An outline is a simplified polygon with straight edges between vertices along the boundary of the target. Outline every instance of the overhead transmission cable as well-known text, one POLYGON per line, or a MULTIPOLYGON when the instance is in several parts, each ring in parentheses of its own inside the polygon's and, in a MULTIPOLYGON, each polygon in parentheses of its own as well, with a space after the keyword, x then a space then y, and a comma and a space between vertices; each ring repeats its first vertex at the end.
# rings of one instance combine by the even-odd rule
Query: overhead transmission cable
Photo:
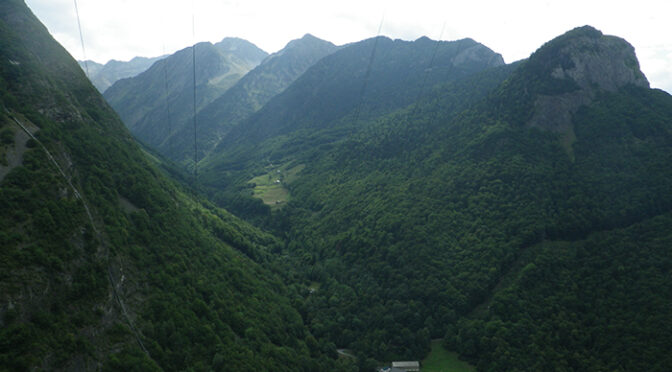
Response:
POLYGON ((433 68, 436 57, 438 53, 438 50, 441 44, 441 40, 443 36, 446 25, 446 22, 444 21, 439 37, 436 41, 436 45, 435 45, 432 56, 431 56, 428 68, 425 71, 424 78, 417 96, 414 107, 412 111, 412 115, 414 116, 417 110, 420 103, 420 99, 421 99, 424 93, 425 88, 428 82, 429 75, 430 75, 433 68))
POLYGON ((81 46, 82 48, 83 58, 85 69, 86 75, 90 80, 90 76, 88 66, 88 62, 86 56, 85 46, 83 36, 80 19, 78 7, 77 2, 77 0, 74 0, 74 4, 77 21, 78 28, 80 39, 81 46))
POLYGON ((354 126, 358 122, 361 111, 363 104, 364 96, 366 92, 368 85, 368 80, 369 80, 373 65, 377 48, 385 18, 385 12, 383 12, 376 36, 374 42, 368 65, 364 77, 362 87, 360 91, 359 98, 359 102, 355 111, 353 118, 353 130, 355 129, 354 126))
MULTIPOLYGON (((165 32, 160 32, 163 38, 162 47, 162 54, 164 58, 160 63, 162 63, 164 78, 164 92, 166 112, 168 132, 168 140, 169 152, 170 156, 175 157, 174 150, 173 132, 172 117, 170 109, 169 91, 168 76, 168 58, 165 57, 167 53, 166 51, 165 32)), ((165 30, 165 18, 163 16, 162 29, 165 30)))
MULTIPOLYGON (((171 156, 175 156, 173 146, 173 136, 172 121, 172 117, 170 109, 169 94, 168 78, 167 65, 168 64, 166 60, 163 61, 164 83, 164 91, 166 111, 167 118, 168 134, 168 138, 169 152, 171 156)), ((164 56, 165 54, 165 47, 164 49, 164 56)))
MULTIPOLYGON (((135 326, 125 307, 122 297, 122 293, 117 288, 116 281, 113 274, 112 265, 110 254, 113 251, 107 243, 103 236, 97 228, 92 214, 83 196, 74 186, 71 181, 65 174, 62 169, 48 150, 38 139, 34 137, 32 133, 15 118, 13 119, 30 137, 38 143, 45 152, 48 157, 56 167, 59 172, 72 189, 77 199, 81 200, 86 213, 92 228, 100 244, 104 249, 107 262, 108 279, 115 299, 120 308, 122 315, 125 319, 133 335, 143 352, 151 359, 151 355, 144 345, 140 336, 140 332, 135 326)), ((83 55, 87 78, 89 78, 88 64, 86 58, 85 47, 78 8, 76 0, 74 0, 75 11, 77 19, 78 28, 83 55)))
POLYGON ((195 188, 197 188, 198 167, 197 148, 197 120, 196 116, 197 112, 196 87, 196 46, 195 23, 195 0, 192 0, 192 39, 193 43, 192 50, 192 62, 193 84, 193 118, 194 140, 194 158, 193 183, 195 188))

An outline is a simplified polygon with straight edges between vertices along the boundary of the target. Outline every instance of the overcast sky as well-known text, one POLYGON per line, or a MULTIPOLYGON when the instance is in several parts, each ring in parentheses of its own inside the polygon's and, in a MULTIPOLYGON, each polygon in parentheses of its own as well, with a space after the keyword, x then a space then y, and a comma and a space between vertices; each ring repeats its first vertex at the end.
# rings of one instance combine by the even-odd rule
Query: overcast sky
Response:
MULTIPOLYGON (((228 36, 242 37, 270 53, 279 50, 288 42, 309 33, 339 45, 376 36, 380 27, 382 36, 412 40, 424 35, 434 39, 453 40, 470 37, 501 54, 507 63, 527 57, 545 42, 575 27, 589 24, 608 34, 623 37, 635 47, 642 69, 653 86, 672 93, 672 0, 521 0, 493 1, 463 0, 459 2, 444 0, 340 0, 336 1, 298 0, 77 0, 87 58, 102 63, 111 59, 128 60, 135 56, 151 57, 173 52, 200 41, 216 42, 228 36)), ((28 5, 54 36, 76 59, 83 59, 83 54, 77 27, 74 0, 25 0, 28 5)))

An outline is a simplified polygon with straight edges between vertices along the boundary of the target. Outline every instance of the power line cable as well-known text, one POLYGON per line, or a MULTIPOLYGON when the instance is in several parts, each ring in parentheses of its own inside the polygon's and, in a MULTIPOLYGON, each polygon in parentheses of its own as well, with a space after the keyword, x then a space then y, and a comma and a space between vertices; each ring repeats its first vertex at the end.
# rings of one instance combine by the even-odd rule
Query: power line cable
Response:
MULTIPOLYGON (((170 109, 169 94, 168 78, 167 65, 167 58, 160 62, 163 64, 164 80, 164 91, 166 111, 167 118, 168 134, 168 143, 169 147, 170 155, 174 156, 173 139, 172 117, 170 109)), ((163 49, 163 54, 165 57, 165 43, 163 49)))
POLYGON ((87 202, 83 197, 82 193, 77 189, 50 152, 42 142, 34 136, 32 132, 25 126, 10 112, 5 107, 5 111, 14 122, 33 140, 37 143, 44 152, 50 162, 55 168, 73 192, 75 198, 81 201, 86 214, 92 229, 97 237, 99 244, 103 247, 107 263, 107 274, 114 297, 121 310, 122 314, 131 330, 135 339, 144 353, 151 359, 151 355, 144 345, 141 339, 139 330, 135 326, 124 304, 121 293, 117 288, 116 281, 114 277, 112 268, 111 249, 100 230, 96 226, 93 216, 87 202))
POLYGON ((85 46, 83 36, 80 19, 78 7, 77 2, 77 0, 74 0, 74 4, 78 27, 81 45, 82 49, 84 65, 85 65, 86 76, 90 79, 90 76, 88 66, 88 62, 86 56, 85 46))
POLYGON ((426 85, 427 85, 429 76, 433 68, 436 57, 438 53, 439 46, 441 45, 441 40, 443 36, 446 25, 446 22, 444 21, 439 37, 436 42, 428 67, 425 72, 422 84, 418 93, 414 107, 412 111, 412 115, 414 116, 418 108, 420 100, 423 96, 426 85))
POLYGON ((359 102, 355 111, 353 118, 353 131, 355 130, 354 126, 358 122, 361 111, 363 104, 363 100, 368 86, 368 82, 371 73, 380 36, 385 17, 385 12, 383 12, 376 36, 374 40, 374 43, 368 65, 366 70, 362 87, 360 91, 359 102))
POLYGON ((195 1, 192 1, 192 39, 193 43, 192 50, 192 61, 193 83, 193 117, 194 139, 194 165, 193 182, 195 189, 197 186, 198 169, 197 148, 197 127, 196 110, 197 112, 196 103, 196 48, 195 25, 195 1))
MULTIPOLYGON (((48 157, 71 188, 76 198, 82 201, 83 206, 92 228, 97 237, 99 242, 103 247, 106 253, 107 269, 108 278, 115 299, 121 310, 122 314, 130 328, 133 335, 142 350, 150 360, 152 359, 150 354, 144 345, 140 336, 140 332, 135 326, 127 311, 122 298, 122 294, 117 289, 116 281, 113 274, 111 255, 110 256, 111 249, 104 238, 102 233, 97 229, 93 216, 88 205, 80 192, 75 187, 48 150, 28 129, 21 124, 19 120, 9 114, 14 120, 32 139, 36 141, 45 152, 48 157)), ((79 34, 82 47, 85 68, 87 78, 89 78, 88 64, 86 57, 85 46, 77 2, 73 0, 76 14, 79 34)))

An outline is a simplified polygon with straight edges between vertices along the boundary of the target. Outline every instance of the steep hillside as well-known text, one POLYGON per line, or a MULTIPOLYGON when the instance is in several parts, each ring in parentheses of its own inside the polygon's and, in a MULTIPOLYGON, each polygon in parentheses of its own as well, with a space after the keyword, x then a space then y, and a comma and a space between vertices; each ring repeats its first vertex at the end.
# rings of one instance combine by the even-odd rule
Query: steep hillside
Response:
POLYGON ((88 69, 89 78, 97 89, 102 93, 113 84, 117 81, 126 78, 133 77, 147 70, 153 64, 165 56, 151 58, 141 57, 136 57, 128 61, 123 61, 111 60, 103 65, 92 61, 78 61, 85 73, 88 69))
MULTIPOLYGON (((547 170, 538 169, 548 180, 523 177, 525 183, 537 185, 537 191, 526 197, 521 186, 515 193, 531 202, 538 217, 527 225, 534 230, 529 247, 520 252, 508 272, 500 278, 492 296, 447 334, 446 343, 478 362, 482 370, 668 370, 672 365, 672 360, 664 350, 671 345, 672 283, 669 276, 672 254, 669 248, 672 232, 667 226, 671 217, 672 199, 666 190, 672 186, 672 172, 667 165, 672 158, 672 97, 661 91, 648 89, 648 82, 640 70, 632 46, 622 39, 604 35, 589 26, 571 31, 544 45, 495 93, 489 103, 491 117, 506 121, 512 131, 528 135, 538 133, 549 137, 544 141, 536 140, 517 151, 532 157, 528 163, 543 165, 547 170), (555 152, 564 153, 566 164, 545 162, 534 149, 538 142, 555 147, 555 152)), ((506 150, 505 136, 498 135, 484 143, 497 144, 497 152, 506 150)), ((512 160, 491 153, 490 158, 503 164, 512 160)))
MULTIPOLYGON (((290 182, 279 180, 291 195, 285 207, 272 213, 271 224, 288 239, 286 270, 313 282, 314 293, 303 302, 303 311, 314 335, 380 360, 423 357, 432 338, 445 336, 447 344, 484 370, 668 370, 672 365, 669 356, 672 294, 670 236, 672 171, 672 96, 649 88, 632 48, 626 41, 583 26, 545 44, 527 60, 455 79, 407 99, 410 106, 373 120, 367 119, 392 100, 363 99, 358 123, 339 122, 319 100, 336 106, 348 101, 348 94, 330 88, 326 96, 297 88, 324 64, 346 52, 347 48, 322 60, 248 121, 249 134, 240 125, 239 136, 210 169, 212 176, 244 183, 261 173, 253 161, 262 161, 270 175, 296 169, 290 182), (331 130, 335 122, 347 130, 331 130), (252 151, 239 144, 256 145, 252 151)), ((384 91, 380 97, 392 97, 400 90, 384 91)), ((323 80, 314 78, 312 86, 319 87, 323 80)), ((373 78, 366 89, 376 87, 373 78)), ((250 193, 250 187, 235 192, 250 193)), ((356 110, 356 99, 348 106, 356 110)))
MULTIPOLYGON (((193 115, 194 89, 194 81, 192 47, 182 50, 156 63, 148 70, 133 78, 120 80, 106 91, 104 96, 136 138, 156 149, 162 146, 171 136, 190 124, 190 119, 193 115)), ((245 40, 234 38, 226 38, 220 42, 215 44, 204 42, 195 45, 196 77, 196 109, 200 110, 231 87, 265 58, 268 54, 245 40)))
MULTIPOLYGON (((197 116, 198 129, 197 144, 200 159, 204 157, 230 129, 258 110, 274 96, 280 93, 311 66, 323 57, 332 53, 338 49, 331 43, 306 34, 303 38, 291 41, 285 48, 267 57, 262 63, 247 74, 230 89, 201 110, 197 116)), ((193 125, 188 125, 165 141, 159 149, 165 155, 177 161, 188 163, 193 160, 193 152, 194 142, 193 125)))
POLYGON ((165 178, 141 151, 116 115, 86 78, 75 61, 54 41, 21 0, 8 0, 0 3, 0 131, 2 138, 0 157, 0 296, 0 370, 215 370, 260 371, 334 370, 344 363, 326 357, 322 351, 335 354, 332 345, 320 344, 306 331, 300 315, 289 305, 288 290, 273 273, 260 266, 278 244, 276 239, 255 229, 222 210, 200 202, 165 178))

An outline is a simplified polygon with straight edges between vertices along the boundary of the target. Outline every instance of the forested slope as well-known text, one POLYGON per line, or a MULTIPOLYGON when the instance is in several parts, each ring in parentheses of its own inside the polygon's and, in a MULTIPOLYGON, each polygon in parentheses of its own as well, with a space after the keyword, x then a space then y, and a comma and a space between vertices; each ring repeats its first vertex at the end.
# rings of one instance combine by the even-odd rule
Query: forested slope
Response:
POLYGON ((212 166, 210 176, 232 180, 239 174, 254 175, 254 163, 237 162, 243 158, 280 169, 302 165, 301 171, 287 187, 293 197, 287 206, 273 213, 271 225, 284 234, 290 259, 285 269, 319 288, 303 303, 302 312, 316 338, 324 337, 381 360, 420 358, 427 350, 430 338, 446 336, 446 342, 484 370, 669 370, 670 323, 670 229, 666 227, 672 202, 672 98, 665 92, 650 89, 631 46, 622 39, 605 35, 589 26, 572 30, 546 44, 525 61, 445 83, 409 107, 374 119, 365 118, 340 133, 317 125, 313 107, 271 109, 294 92, 301 79, 258 113, 254 118, 271 130, 248 133, 248 138, 269 137, 251 151, 235 144, 221 150, 227 160, 212 166), (288 131, 288 125, 303 126, 304 131, 288 131), (272 127, 281 117, 293 118, 272 127))
POLYGON ((137 145, 76 64, 18 0, 0 4, 0 369, 95 370, 236 370, 297 371, 356 370, 349 358, 336 359, 335 347, 352 349, 361 371, 389 360, 422 359, 433 338, 444 338, 444 344, 484 371, 586 370, 597 371, 672 370, 672 275, 672 96, 649 86, 627 41, 581 26, 547 43, 524 61, 502 66, 500 56, 472 40, 436 43, 424 38, 411 42, 376 38, 348 46, 320 60, 282 92, 226 134, 214 153, 202 162, 201 186, 219 205, 230 206, 276 235, 261 231, 169 180, 137 145), (251 180, 269 174, 292 196, 273 209, 253 200, 251 180))
POLYGON ((214 369, 286 371, 339 369, 337 362, 322 352, 335 353, 329 344, 318 344, 305 328, 298 312, 290 305, 289 292, 275 274, 261 266, 279 240, 252 227, 220 209, 201 202, 166 178, 136 145, 126 129, 67 52, 56 43, 21 0, 10 0, 0 3, 0 121, 2 137, 2 177, 0 187, 0 370, 210 370, 214 369))
MULTIPOLYGON (((265 165, 286 161, 286 157, 307 157, 309 153, 318 156, 328 150, 330 144, 368 127, 368 122, 406 106, 431 93, 436 85, 464 82, 466 78, 486 69, 503 65, 501 55, 470 39, 447 42, 421 38, 412 42, 379 37, 348 45, 317 62, 284 91, 271 99, 266 105, 229 131, 207 157, 199 163, 202 183, 222 191, 218 198, 227 200, 228 205, 247 204, 238 202, 230 193, 234 187, 259 174, 265 165)), ((467 93, 453 101, 447 100, 451 106, 447 110, 453 110, 456 103, 462 104, 484 92, 477 86, 472 93, 467 93)), ((244 207, 235 209, 240 213, 245 213, 244 207)), ((449 94, 457 93, 448 89, 449 94)))

